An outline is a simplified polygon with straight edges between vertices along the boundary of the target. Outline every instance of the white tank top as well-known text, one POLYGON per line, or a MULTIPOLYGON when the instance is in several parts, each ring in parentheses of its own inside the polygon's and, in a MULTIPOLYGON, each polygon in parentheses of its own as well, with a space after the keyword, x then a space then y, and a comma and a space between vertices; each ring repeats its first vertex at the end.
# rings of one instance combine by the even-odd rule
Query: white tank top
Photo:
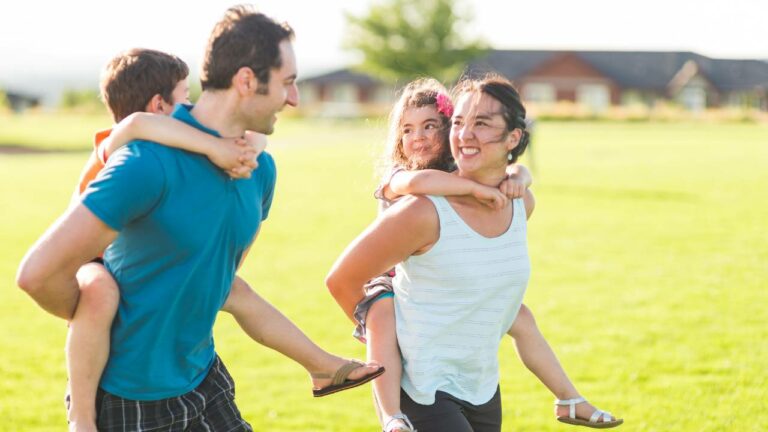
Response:
POLYGON ((519 310, 530 274, 530 265, 526 240, 526 210, 522 199, 513 200, 513 219, 506 232, 495 238, 484 237, 467 225, 443 196, 428 196, 436 208, 440 225, 440 238, 425 254, 410 257, 397 266, 394 280, 396 324, 397 335, 403 358, 402 387, 415 402, 426 405, 433 404, 438 390, 475 405, 483 404, 491 399, 498 385, 498 352, 500 341, 512 324, 519 310))

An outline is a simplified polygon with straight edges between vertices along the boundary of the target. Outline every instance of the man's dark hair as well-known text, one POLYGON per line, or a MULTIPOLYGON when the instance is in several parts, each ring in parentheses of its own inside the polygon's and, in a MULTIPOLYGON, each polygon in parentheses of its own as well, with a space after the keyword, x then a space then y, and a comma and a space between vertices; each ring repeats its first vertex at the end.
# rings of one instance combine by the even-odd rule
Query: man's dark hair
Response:
POLYGON ((215 26, 209 39, 201 72, 201 85, 203 90, 222 90, 230 88, 233 77, 241 67, 250 67, 260 84, 256 90, 258 94, 266 94, 271 70, 282 66, 279 45, 283 40, 290 40, 295 36, 292 29, 287 23, 278 23, 265 15, 257 12, 251 6, 239 5, 228 9, 224 16, 215 26))

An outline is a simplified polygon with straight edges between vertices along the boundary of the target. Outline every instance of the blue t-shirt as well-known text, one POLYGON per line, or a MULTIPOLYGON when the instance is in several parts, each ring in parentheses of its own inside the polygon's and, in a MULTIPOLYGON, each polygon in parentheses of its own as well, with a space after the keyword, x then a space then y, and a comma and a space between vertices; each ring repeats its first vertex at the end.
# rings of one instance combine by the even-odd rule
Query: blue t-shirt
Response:
MULTIPOLYGON (((119 234, 104 254, 105 263, 120 287, 120 303, 112 328, 110 354, 100 385, 107 392, 132 400, 155 400, 178 396, 194 389, 205 377, 215 357, 212 329, 217 314, 228 296, 237 266, 269 211, 274 189, 276 173, 274 161, 268 153, 262 153, 258 159, 259 165, 250 179, 232 180, 204 156, 146 141, 133 141, 110 157, 105 168, 84 193, 83 204, 119 234)), ((213 135, 219 134, 201 125, 190 114, 191 107, 179 105, 174 111, 173 117, 213 135)))

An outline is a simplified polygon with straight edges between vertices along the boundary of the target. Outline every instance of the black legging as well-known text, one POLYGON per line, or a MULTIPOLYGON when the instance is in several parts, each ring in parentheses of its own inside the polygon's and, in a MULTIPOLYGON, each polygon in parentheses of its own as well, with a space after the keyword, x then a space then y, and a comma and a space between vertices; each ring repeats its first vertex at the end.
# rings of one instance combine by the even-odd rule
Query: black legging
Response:
POLYGON ((414 426, 420 432, 500 432, 502 415, 500 390, 497 386, 496 394, 487 402, 480 405, 473 405, 465 401, 456 398, 447 393, 440 391, 436 392, 434 405, 422 405, 413 401, 405 392, 401 390, 401 411, 407 415, 414 426))

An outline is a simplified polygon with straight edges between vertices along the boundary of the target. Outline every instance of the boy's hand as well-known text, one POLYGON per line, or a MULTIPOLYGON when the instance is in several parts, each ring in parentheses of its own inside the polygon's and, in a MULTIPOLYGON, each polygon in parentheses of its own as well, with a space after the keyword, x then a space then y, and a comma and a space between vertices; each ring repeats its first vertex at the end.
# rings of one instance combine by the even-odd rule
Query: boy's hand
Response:
POLYGON ((248 159, 243 159, 240 166, 227 170, 228 175, 233 178, 250 178, 251 172, 258 167, 257 159, 264 150, 267 144, 266 135, 250 131, 246 131, 242 141, 248 150, 248 159))
POLYGON ((243 174, 247 171, 248 176, 250 176, 250 171, 255 168, 254 157, 254 150, 248 146, 243 138, 223 138, 216 140, 219 142, 212 147, 207 156, 215 165, 229 173, 233 170, 247 168, 247 170, 238 170, 243 174))
POLYGON ((506 195, 502 193, 499 189, 479 184, 478 183, 472 192, 472 195, 482 203, 493 209, 498 210, 502 209, 509 204, 509 200, 506 195))
POLYGON ((515 176, 511 176, 502 182, 499 187, 500 192, 510 199, 522 198, 523 197, 528 186, 524 181, 515 176))

